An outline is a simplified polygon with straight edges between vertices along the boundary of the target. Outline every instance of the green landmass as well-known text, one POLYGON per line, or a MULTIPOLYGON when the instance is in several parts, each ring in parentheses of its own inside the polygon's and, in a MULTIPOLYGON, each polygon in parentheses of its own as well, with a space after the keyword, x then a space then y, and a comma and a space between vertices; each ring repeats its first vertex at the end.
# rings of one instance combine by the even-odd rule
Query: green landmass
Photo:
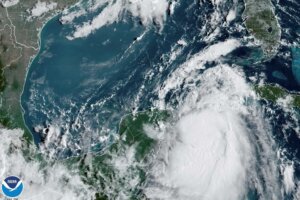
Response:
POLYGON ((271 56, 275 54, 280 44, 281 32, 280 26, 275 14, 274 10, 274 6, 270 0, 245 0, 245 9, 243 14, 243 18, 247 29, 254 37, 257 40, 261 43, 261 46, 267 56, 271 56))
MULTIPOLYGON (((22 92, 28 65, 33 57, 36 55, 39 49, 39 34, 42 27, 46 22, 56 14, 79 1, 80 0, 51 0, 51 2, 57 2, 57 8, 48 12, 39 17, 29 19, 30 13, 27 11, 32 9, 39 0, 21 0, 19 3, 13 6, 6 8, 0 3, 0 126, 8 128, 21 128, 25 130, 24 135, 27 141, 32 141, 32 137, 24 122, 22 110, 20 103, 20 97, 22 92)), ((50 2, 50 0, 43 0, 40 2, 50 2)))
POLYGON ((147 136, 144 132, 144 124, 158 125, 157 123, 165 120, 169 117, 169 113, 165 111, 164 112, 154 111, 148 111, 146 112, 142 112, 135 116, 130 115, 125 117, 122 121, 120 125, 119 134, 122 136, 126 135, 124 141, 126 145, 131 146, 135 144, 136 143, 138 143, 137 148, 137 152, 136 159, 139 160, 143 159, 148 153, 150 150, 152 146, 155 141, 147 136))
POLYGON ((268 101, 270 101, 276 103, 276 101, 282 98, 291 98, 291 106, 296 108, 300 108, 300 94, 292 93, 285 89, 277 85, 267 84, 266 85, 260 86, 255 86, 255 90, 260 97, 268 101))
POLYGON ((149 125, 154 128, 158 128, 160 122, 163 122, 170 118, 169 112, 165 111, 154 110, 150 111, 140 112, 134 115, 132 114, 125 116, 122 120, 119 126, 119 140, 115 141, 110 147, 102 152, 95 154, 90 153, 80 157, 72 157, 62 162, 71 169, 78 169, 85 183, 99 191, 96 195, 97 200, 115 199, 120 191, 127 192, 132 200, 137 200, 145 198, 141 192, 141 187, 145 181, 147 172, 145 167, 147 162, 147 158, 156 143, 154 139, 149 138, 146 134, 144 128, 145 125, 149 125), (118 166, 115 166, 114 159, 128 159, 128 152, 134 147, 134 160, 127 168, 125 174, 119 171, 118 166), (135 186, 129 185, 129 182, 135 179, 138 181, 135 186))

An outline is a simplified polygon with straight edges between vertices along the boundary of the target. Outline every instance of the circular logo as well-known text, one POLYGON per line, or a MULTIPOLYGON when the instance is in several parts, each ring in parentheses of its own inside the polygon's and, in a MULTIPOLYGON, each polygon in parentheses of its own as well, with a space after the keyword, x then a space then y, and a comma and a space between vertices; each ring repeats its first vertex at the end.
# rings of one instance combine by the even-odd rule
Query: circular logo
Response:
POLYGON ((15 198, 19 196, 22 192, 24 187, 22 182, 19 177, 14 176, 10 176, 6 178, 5 178, 2 183, 2 191, 5 196, 9 198, 15 198))

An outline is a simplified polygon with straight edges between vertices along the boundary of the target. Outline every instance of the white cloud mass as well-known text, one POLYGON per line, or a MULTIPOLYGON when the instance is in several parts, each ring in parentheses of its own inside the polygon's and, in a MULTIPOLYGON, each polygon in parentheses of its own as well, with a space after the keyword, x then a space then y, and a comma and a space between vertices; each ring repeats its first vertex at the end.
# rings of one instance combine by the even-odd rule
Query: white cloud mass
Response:
MULTIPOLYGON (((22 149, 24 148, 23 143, 20 138, 22 137, 23 132, 20 130, 15 129, 15 130, 0 129, 0 177, 2 178, 10 175, 14 175, 20 177, 24 184, 24 190, 22 194, 18 199, 23 200, 41 200, 39 199, 48 200, 72 200, 76 199, 79 200, 92 199, 94 192, 90 191, 89 187, 85 185, 77 174, 71 172, 63 164, 54 164, 43 167, 39 161, 25 159, 22 149)), ((30 150, 34 151, 36 150, 32 149, 30 150)))
POLYGON ((19 3, 19 0, 0 0, 0 4, 1 3, 3 7, 10 7, 15 5, 19 3))
POLYGON ((57 7, 57 3, 53 2, 44 2, 38 1, 35 5, 31 10, 31 12, 30 10, 31 17, 38 17, 44 14, 45 13, 49 12, 51 10, 55 9, 57 7))
MULTIPOLYGON (((122 17, 127 11, 134 17, 139 18, 143 25, 147 25, 152 24, 154 20, 159 26, 161 29, 163 26, 163 24, 166 18, 167 11, 169 4, 167 0, 121 0, 109 1, 106 0, 102 1, 96 1, 95 3, 91 3, 89 11, 91 12, 103 7, 100 12, 91 20, 75 26, 75 32, 70 36, 68 36, 68 39, 72 39, 86 37, 90 34, 104 26, 109 25, 122 19, 122 17)), ((75 11, 65 12, 60 21, 64 24, 73 22, 73 20, 88 12, 81 8, 75 11)))
MULTIPOLYGON (((163 110, 167 109, 173 111, 176 120, 170 123, 158 139, 159 143, 156 154, 153 158, 152 168, 149 173, 151 178, 148 182, 145 192, 149 199, 178 200, 186 199, 193 200, 203 199, 208 200, 236 200, 243 199, 251 188, 256 190, 262 199, 282 199, 278 174, 276 151, 272 150, 274 142, 270 136, 268 121, 261 111, 256 94, 247 82, 243 73, 237 66, 230 66, 222 63, 222 57, 240 46, 240 41, 233 39, 229 39, 209 46, 198 53, 193 55, 173 72, 169 76, 163 83, 158 85, 157 90, 159 100, 156 101, 155 106, 163 110), (215 66, 207 69, 206 63, 216 61, 215 66), (179 102, 174 105, 167 100, 171 95, 173 102, 179 102)), ((290 175, 287 180, 291 186, 290 175)))
POLYGON ((172 123, 164 133, 164 139, 160 140, 157 154, 152 165, 151 180, 145 190, 146 195, 151 199, 158 199, 179 200, 183 199, 196 200, 200 199, 211 200, 236 200, 243 199, 251 187, 256 188, 262 199, 281 199, 280 187, 277 178, 276 155, 272 150, 272 140, 268 135, 264 119, 257 107, 255 94, 244 78, 243 73, 227 65, 219 64, 218 66, 208 69, 202 74, 192 73, 184 75, 193 77, 195 82, 200 82, 198 87, 192 82, 180 87, 187 87, 182 90, 189 92, 177 96, 179 103, 177 110, 178 120, 172 123), (260 170, 256 171, 258 161, 256 151, 268 161, 259 164, 260 170), (254 123, 254 127, 249 128, 249 122, 254 123), (259 142, 253 140, 257 135, 259 142))

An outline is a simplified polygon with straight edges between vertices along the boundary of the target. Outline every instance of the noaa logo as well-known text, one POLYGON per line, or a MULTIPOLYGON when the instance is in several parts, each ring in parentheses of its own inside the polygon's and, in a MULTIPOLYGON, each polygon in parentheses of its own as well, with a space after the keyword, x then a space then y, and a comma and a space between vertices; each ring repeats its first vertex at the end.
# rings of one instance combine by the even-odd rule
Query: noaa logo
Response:
POLYGON ((15 198, 19 196, 22 192, 24 187, 22 182, 18 177, 14 176, 10 176, 3 180, 2 185, 2 191, 5 196, 9 198, 15 198))

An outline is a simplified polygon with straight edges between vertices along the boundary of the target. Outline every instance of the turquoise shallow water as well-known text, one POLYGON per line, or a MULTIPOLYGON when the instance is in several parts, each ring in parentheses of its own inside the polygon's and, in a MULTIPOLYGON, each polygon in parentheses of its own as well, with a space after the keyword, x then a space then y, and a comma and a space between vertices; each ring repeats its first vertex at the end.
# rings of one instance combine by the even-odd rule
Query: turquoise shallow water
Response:
POLYGON ((286 76, 282 73, 278 71, 274 71, 272 74, 272 76, 278 79, 285 81, 287 81, 287 77, 284 77, 286 76))
POLYGON ((300 48, 295 48, 297 47, 293 48, 292 49, 293 60, 292 63, 292 69, 294 76, 298 83, 299 85, 300 83, 300 48))

